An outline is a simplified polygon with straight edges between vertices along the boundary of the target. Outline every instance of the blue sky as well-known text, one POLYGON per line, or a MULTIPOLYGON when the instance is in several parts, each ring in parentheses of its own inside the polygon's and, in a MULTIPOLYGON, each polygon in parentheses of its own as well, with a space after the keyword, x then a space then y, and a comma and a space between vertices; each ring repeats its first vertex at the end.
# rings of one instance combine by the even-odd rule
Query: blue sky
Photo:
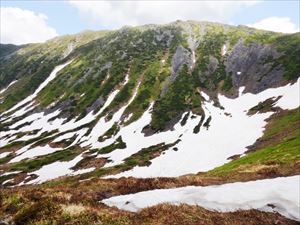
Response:
POLYGON ((173 2, 167 1, 142 1, 138 2, 96 1, 27 1, 11 1, 1 0, 1 43, 9 42, 18 44, 28 42, 40 42, 57 35, 72 34, 88 29, 96 30, 107 29, 115 29, 125 25, 138 25, 148 23, 165 23, 173 21, 177 19, 210 20, 237 25, 242 24, 264 29, 291 33, 299 30, 299 1, 236 1, 232 2, 228 1, 177 1, 173 2), (32 40, 29 38, 32 32, 32 40), (23 35, 22 30, 27 34, 23 35), (22 35, 26 37, 22 39, 22 35), (39 35, 41 40, 38 40, 39 35))

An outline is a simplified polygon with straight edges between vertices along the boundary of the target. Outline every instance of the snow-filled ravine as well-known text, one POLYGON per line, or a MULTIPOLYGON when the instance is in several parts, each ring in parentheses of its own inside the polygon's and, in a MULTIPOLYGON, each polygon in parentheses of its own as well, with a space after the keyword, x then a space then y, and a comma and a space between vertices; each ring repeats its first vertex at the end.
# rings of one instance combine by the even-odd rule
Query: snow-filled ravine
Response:
POLYGON ((173 204, 177 205, 182 204, 197 205, 205 208, 209 210, 213 210, 221 212, 231 212, 239 210, 243 210, 256 209, 267 212, 277 212, 286 217, 295 220, 300 221, 300 176, 292 176, 290 177, 283 177, 272 179, 259 180, 246 182, 241 182, 210 186, 203 187, 199 186, 189 186, 180 188, 166 189, 160 189, 113 197, 103 200, 102 202, 110 206, 116 206, 117 208, 129 211, 136 212, 144 208, 153 206, 158 204, 165 203, 173 204))

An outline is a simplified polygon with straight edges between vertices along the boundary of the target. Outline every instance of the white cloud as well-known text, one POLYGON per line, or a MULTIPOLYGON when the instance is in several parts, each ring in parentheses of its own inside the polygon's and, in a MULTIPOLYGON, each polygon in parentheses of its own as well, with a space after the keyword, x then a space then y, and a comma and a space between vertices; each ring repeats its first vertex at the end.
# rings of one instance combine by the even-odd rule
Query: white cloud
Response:
POLYGON ((262 20, 256 23, 252 24, 248 24, 247 26, 252 27, 259 29, 267 30, 272 31, 286 33, 292 33, 299 32, 296 25, 287 17, 271 17, 263 19, 262 20))
POLYGON ((3 43, 21 44, 30 43, 43 42, 58 35, 55 29, 47 25, 47 16, 43 14, 38 14, 32 11, 22 9, 13 7, 1 7, 0 36, 0 42, 3 43))
POLYGON ((68 2, 73 6, 78 9, 81 16, 93 24, 99 24, 99 27, 114 28, 118 28, 124 25, 138 25, 150 23, 168 23, 179 19, 182 20, 202 20, 222 22, 228 22, 234 13, 242 7, 248 7, 256 4, 260 1, 71 1, 68 2))

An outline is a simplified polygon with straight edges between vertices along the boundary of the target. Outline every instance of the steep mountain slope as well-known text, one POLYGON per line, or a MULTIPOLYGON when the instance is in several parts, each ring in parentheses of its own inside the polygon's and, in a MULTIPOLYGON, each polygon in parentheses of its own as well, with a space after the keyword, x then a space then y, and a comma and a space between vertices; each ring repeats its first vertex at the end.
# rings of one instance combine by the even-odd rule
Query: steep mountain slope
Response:
MULTIPOLYGON (((300 50, 300 33, 284 34, 257 30, 242 26, 238 27, 208 22, 178 21, 165 25, 148 25, 137 27, 124 27, 120 30, 95 32, 89 31, 74 35, 59 37, 42 44, 33 44, 21 46, 1 45, 0 66, 0 186, 17 186, 42 183, 48 181, 49 185, 65 184, 74 185, 96 177, 108 178, 135 177, 141 178, 158 177, 172 177, 201 172, 205 178, 218 177, 220 183, 300 174, 299 128, 300 50)), ((197 184, 190 177, 186 181, 173 187, 197 184)), ((167 185, 154 186, 148 189, 171 187, 167 185)), ((124 191, 113 194, 128 194, 124 191)), ((300 219, 293 214, 292 219, 300 219)))

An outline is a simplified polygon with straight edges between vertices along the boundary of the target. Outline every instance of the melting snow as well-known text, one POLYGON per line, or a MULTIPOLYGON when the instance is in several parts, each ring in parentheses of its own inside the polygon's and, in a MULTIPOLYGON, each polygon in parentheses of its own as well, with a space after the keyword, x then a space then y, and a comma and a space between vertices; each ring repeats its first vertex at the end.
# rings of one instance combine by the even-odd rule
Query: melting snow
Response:
POLYGON ((70 161, 66 161, 60 162, 60 161, 47 165, 44 166, 38 170, 31 173, 28 175, 34 174, 38 176, 37 178, 26 183, 27 184, 35 184, 42 183, 46 181, 67 175, 73 175, 73 173, 77 173, 75 174, 81 173, 77 171, 74 172, 71 168, 77 164, 82 158, 83 160, 82 154, 80 154, 72 160, 70 161))
POLYGON ((54 153, 54 152, 62 150, 62 148, 52 148, 48 145, 44 145, 46 146, 38 146, 25 151, 25 152, 12 159, 10 162, 11 163, 19 162, 20 161, 27 158, 31 158, 30 159, 35 157, 49 154, 54 153))
POLYGON ((10 109, 4 113, 8 113, 28 103, 34 99, 41 90, 47 86, 47 84, 55 78, 58 72, 71 63, 74 60, 71 60, 67 62, 66 63, 55 67, 54 69, 44 82, 42 82, 38 88, 37 88, 33 94, 27 97, 18 103, 10 109))
POLYGON ((14 178, 6 180, 1 184, 3 185, 7 184, 7 183, 15 181, 14 180, 14 178))
POLYGON ((88 168, 82 169, 72 172, 72 175, 79 175, 85 173, 91 172, 95 170, 96 168, 95 167, 92 167, 88 168))
MULTIPOLYGON (((32 135, 26 135, 18 139, 14 136, 1 140, 1 147, 7 144, 13 140, 28 140, 39 136, 45 131, 49 132, 57 129, 61 132, 65 132, 86 124, 94 120, 113 100, 119 91, 120 90, 114 90, 109 96, 102 108, 95 114, 91 112, 83 118, 77 121, 76 122, 76 118, 63 124, 64 119, 60 118, 57 118, 49 123, 50 119, 55 117, 61 112, 58 110, 47 115, 42 112, 33 114, 15 123, 14 125, 10 126, 10 131, 0 132, 0 136, 4 137, 7 135, 13 135, 19 132, 24 132, 31 131, 35 129, 41 130, 36 134, 32 135), (12 130, 16 127, 25 123, 29 123, 32 122, 30 125, 26 125, 17 130, 12 130)), ((17 111, 11 116, 3 119, 7 122, 13 119, 14 117, 23 115, 26 112, 34 108, 33 102, 30 102, 35 97, 40 90, 47 85, 47 83, 54 79, 57 72, 67 65, 72 62, 72 60, 67 63, 57 67, 54 70, 44 83, 43 82, 33 95, 29 96, 17 105, 12 108, 4 113, 7 113, 29 102, 31 103, 17 111)), ((84 128, 74 133, 78 135, 76 139, 71 145, 75 144, 84 136, 88 129, 84 128)), ((124 86, 129 80, 129 73, 127 73, 123 83, 124 86)))
MULTIPOLYGON (((193 134, 193 128, 198 124, 200 117, 198 116, 194 119, 189 118, 184 128, 178 123, 173 131, 162 132, 145 138, 141 133, 141 129, 150 122, 151 116, 147 111, 142 118, 126 127, 122 128, 117 136, 120 134, 127 145, 127 149, 116 150, 111 153, 102 156, 107 157, 114 161, 104 166, 112 166, 120 163, 127 157, 146 147, 163 142, 172 143, 182 134, 181 141, 176 146, 178 151, 167 150, 163 155, 151 160, 151 166, 145 167, 136 166, 132 170, 126 171, 116 175, 108 176, 113 178, 134 176, 135 177, 165 177, 178 176, 190 173, 196 173, 200 171, 207 171, 222 165, 227 162, 229 157, 236 154, 243 154, 247 149, 246 147, 254 143, 256 139, 262 136, 264 128, 266 124, 266 120, 273 112, 257 114, 250 116, 247 115, 248 110, 262 101, 274 96, 283 96, 276 105, 284 109, 291 109, 299 107, 299 98, 298 94, 300 86, 300 78, 297 83, 278 88, 269 89, 256 95, 249 93, 242 95, 235 99, 230 99, 219 94, 219 102, 226 110, 215 107, 212 102, 204 102, 203 105, 206 117, 211 116, 212 118, 209 129, 202 127, 198 134, 193 134), (227 113, 231 113, 229 117, 227 113)), ((202 91, 201 95, 205 95, 202 91)))
MULTIPOLYGON (((104 134, 107 130, 111 128, 115 122, 119 122, 122 115, 126 108, 133 100, 137 94, 138 89, 140 84, 140 81, 135 89, 133 94, 131 98, 125 106, 124 106, 115 113, 114 114, 112 119, 108 121, 105 121, 105 119, 103 116, 94 127, 91 132, 89 136, 84 138, 85 142, 81 145, 83 146, 87 146, 91 145, 93 149, 94 148, 99 148, 103 147, 103 143, 98 142, 98 137, 99 137, 104 134)), ((102 107, 103 109, 105 108, 103 107, 102 107)))
POLYGON ((205 208, 209 210, 215 210, 221 212, 230 212, 240 210, 256 209, 268 212, 277 212, 288 218, 295 220, 300 221, 300 213, 299 215, 300 205, 299 201, 300 197, 300 176, 293 176, 291 177, 286 177, 245 182, 244 183, 240 182, 221 185, 203 187, 189 186, 180 188, 155 190, 126 195, 118 196, 103 200, 102 202, 110 206, 115 206, 121 209, 136 212, 143 208, 153 206, 162 203, 168 203, 177 205, 182 204, 197 205, 205 208), (275 206, 274 208, 269 205, 275 206))
POLYGON ((222 48, 221 53, 222 56, 226 55, 227 51, 227 47, 225 43, 222 48))
MULTIPOLYGON (((239 89, 240 96, 235 99, 226 98, 225 96, 219 95, 220 104, 226 109, 222 110, 214 106, 213 102, 209 102, 209 96, 202 92, 201 94, 205 99, 203 106, 206 116, 206 120, 210 115, 212 118, 208 131, 203 126, 198 134, 193 134, 193 129, 200 122, 200 117, 193 115, 194 119, 190 117, 183 127, 179 123, 175 125, 174 130, 159 133, 146 137, 142 132, 143 127, 149 124, 151 120, 151 111, 153 103, 140 119, 126 126, 122 127, 116 136, 102 142, 98 142, 98 137, 105 133, 115 122, 119 122, 122 115, 127 106, 133 101, 137 93, 138 85, 130 101, 117 112, 116 112, 111 120, 107 121, 102 117, 93 129, 90 135, 83 137, 87 131, 87 128, 58 137, 55 141, 63 140, 76 134, 77 138, 72 144, 83 141, 82 146, 90 146, 93 148, 100 148, 108 145, 114 142, 116 137, 121 135, 127 146, 126 149, 119 149, 107 154, 101 155, 101 157, 106 157, 113 161, 106 164, 105 167, 113 166, 122 163, 124 159, 144 148, 164 142, 167 144, 172 143, 179 139, 183 140, 177 144, 178 151, 169 150, 160 156, 152 160, 150 167, 136 167, 131 170, 110 177, 132 176, 139 177, 175 176, 209 170, 228 162, 227 158, 236 154, 241 154, 245 152, 246 147, 254 143, 256 139, 262 136, 264 128, 266 124, 265 119, 269 117, 272 113, 270 112, 248 116, 247 112, 250 108, 271 97, 279 96, 283 96, 275 105, 285 109, 292 109, 299 106, 299 90, 300 78, 295 84, 273 89, 269 89, 256 95, 248 93, 242 94, 243 88, 239 89), (230 118, 227 113, 231 114, 230 118)), ((79 121, 72 120, 64 124, 64 119, 58 118, 50 122, 48 121, 59 114, 59 110, 45 116, 44 113, 36 113, 21 120, 10 127, 12 129, 24 123, 33 121, 33 123, 27 126, 21 127, 18 131, 12 130, 5 132, 0 132, 3 137, 8 134, 13 135, 21 131, 25 132, 37 129, 41 129, 37 134, 24 136, 18 140, 24 140, 38 136, 43 132, 58 129, 61 133, 88 123, 95 119, 113 100, 119 90, 115 90, 110 95, 101 109, 95 115, 91 112, 79 121)), ((40 177, 33 182, 43 182, 46 180, 73 173, 70 168, 76 164, 82 157, 80 156, 69 162, 57 162, 43 167, 36 172, 40 177), (58 172, 52 173, 51 169, 56 167, 61 168, 58 172)), ((13 159, 18 161, 24 158, 28 158, 51 153, 58 150, 54 149, 42 150, 41 148, 29 150, 32 145, 28 145, 17 151, 18 156, 13 159)), ((13 136, 1 141, 1 145, 16 138, 13 136)), ((127 73, 123 86, 127 83, 129 78, 127 73)), ((43 88, 42 84, 35 93, 43 88)), ((57 69, 62 69, 61 67, 67 65, 63 64, 57 69)), ((51 79, 53 79, 53 70, 51 79)))
POLYGON ((72 138, 75 134, 76 136, 76 132, 68 132, 70 133, 66 133, 60 136, 53 140, 53 143, 62 141, 68 139, 72 138))
MULTIPOLYGON (((7 176, 8 175, 21 173, 23 171, 10 171, 12 172, 7 172, 0 175, 2 176, 7 176)), ((3 184, 3 183, 2 182, 2 184, 3 184)))
POLYGON ((11 153, 9 152, 2 152, 4 153, 0 153, 0 159, 5 157, 9 155, 11 153))
POLYGON ((196 61, 195 51, 192 51, 192 53, 191 58, 192 62, 190 66, 191 69, 193 69, 195 65, 196 61))
POLYGON ((4 93, 7 89, 15 83, 18 81, 16 80, 14 81, 13 81, 5 88, 0 91, 0 94, 4 93))

